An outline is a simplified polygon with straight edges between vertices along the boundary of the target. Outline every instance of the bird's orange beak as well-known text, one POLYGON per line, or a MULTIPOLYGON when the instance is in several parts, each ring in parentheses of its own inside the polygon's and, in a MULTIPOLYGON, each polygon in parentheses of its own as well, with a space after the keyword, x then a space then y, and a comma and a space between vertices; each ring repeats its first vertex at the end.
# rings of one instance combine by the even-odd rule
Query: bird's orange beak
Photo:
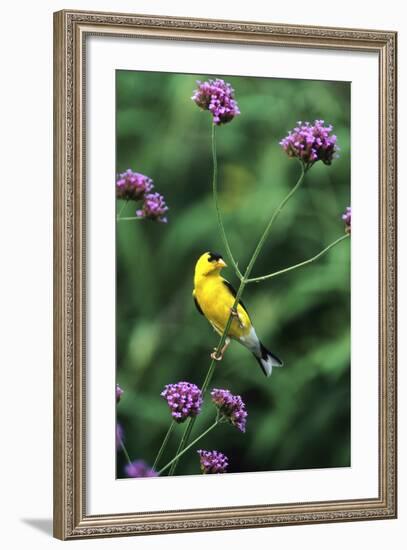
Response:
POLYGON ((224 268, 228 266, 227 265, 223 259, 219 259, 217 262, 217 266, 220 268, 224 268))

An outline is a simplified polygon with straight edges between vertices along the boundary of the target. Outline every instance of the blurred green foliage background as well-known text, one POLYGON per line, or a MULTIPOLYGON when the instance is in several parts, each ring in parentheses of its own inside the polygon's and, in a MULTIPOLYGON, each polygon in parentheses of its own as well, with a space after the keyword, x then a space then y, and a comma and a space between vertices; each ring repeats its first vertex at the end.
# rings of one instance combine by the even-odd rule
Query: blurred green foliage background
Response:
MULTIPOLYGON (((208 76, 117 71, 117 173, 130 168, 150 176, 170 207, 167 225, 148 221, 122 221, 117 224, 117 381, 125 391, 116 413, 125 433, 125 443, 132 459, 141 458, 152 464, 171 420, 168 408, 160 393, 166 384, 186 380, 201 386, 210 362, 210 353, 219 340, 207 321, 196 311, 191 294, 195 261, 204 250, 223 252, 211 195, 210 113, 200 111, 190 99, 197 79, 204 80, 208 76)), ((227 388, 243 397, 248 411, 247 431, 244 435, 230 425, 221 425, 198 444, 199 448, 220 450, 229 457, 231 472, 335 467, 350 466, 350 241, 345 241, 313 264, 274 279, 246 288, 243 298, 263 343, 283 359, 285 366, 266 379, 249 351, 233 342, 215 374, 211 387, 227 388)), ((299 163, 285 155, 278 143, 299 120, 323 119, 333 125, 342 152, 330 167, 318 162, 307 175, 305 182, 281 214, 254 269, 253 276, 270 273, 313 256, 344 232, 341 214, 350 202, 350 83, 239 77, 224 77, 232 84, 242 114, 217 130, 220 198, 227 233, 241 269, 245 266, 273 210, 299 177, 299 163)), ((196 451, 190 451, 181 460, 176 474, 199 474, 199 463, 196 451)), ((192 434, 200 434, 214 418, 214 409, 208 398, 192 434)), ((176 427, 161 466, 173 457, 185 425, 176 427)), ((123 477, 124 457, 118 452, 117 475, 123 477)), ((123 215, 132 216, 137 207, 129 202, 123 215)), ((223 274, 237 287, 233 271, 227 268, 223 274)))

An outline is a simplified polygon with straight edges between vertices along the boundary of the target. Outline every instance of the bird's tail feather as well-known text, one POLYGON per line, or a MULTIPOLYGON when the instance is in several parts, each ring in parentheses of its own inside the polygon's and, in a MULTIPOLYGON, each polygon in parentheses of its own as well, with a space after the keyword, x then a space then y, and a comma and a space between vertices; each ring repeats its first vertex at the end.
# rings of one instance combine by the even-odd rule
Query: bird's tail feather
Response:
POLYGON ((260 354, 252 353, 258 362, 263 372, 267 377, 271 376, 273 367, 282 367, 283 363, 277 356, 272 353, 260 342, 260 354))

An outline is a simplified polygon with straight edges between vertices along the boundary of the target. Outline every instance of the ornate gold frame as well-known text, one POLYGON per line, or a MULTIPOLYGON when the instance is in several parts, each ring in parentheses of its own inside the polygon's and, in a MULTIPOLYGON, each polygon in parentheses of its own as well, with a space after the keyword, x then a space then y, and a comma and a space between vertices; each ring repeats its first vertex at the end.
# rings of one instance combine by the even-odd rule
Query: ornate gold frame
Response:
POLYGON ((258 527, 326 522, 392 518, 396 516, 396 208, 396 32, 300 26, 73 11, 61 11, 54 14, 54 317, 54 535, 61 539, 258 527), (146 513, 93 516, 86 515, 85 472, 85 346, 86 342, 85 245, 85 200, 84 142, 85 138, 83 88, 85 68, 83 55, 87 36, 92 34, 169 39, 271 45, 369 51, 377 53, 379 60, 379 190, 379 388, 379 496, 373 499, 320 502, 303 504, 267 505, 146 513))

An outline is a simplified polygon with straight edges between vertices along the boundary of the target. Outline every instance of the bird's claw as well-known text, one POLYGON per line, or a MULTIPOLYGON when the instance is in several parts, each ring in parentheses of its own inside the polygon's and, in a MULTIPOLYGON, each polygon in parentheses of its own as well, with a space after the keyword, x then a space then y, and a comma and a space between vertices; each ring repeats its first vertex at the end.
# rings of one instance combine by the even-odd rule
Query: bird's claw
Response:
POLYGON ((238 311, 232 307, 230 310, 231 312, 232 317, 235 317, 238 323, 240 328, 244 328, 243 322, 242 322, 240 317, 238 311))
POLYGON ((210 356, 213 360, 217 361, 221 361, 223 359, 223 355, 222 353, 219 357, 217 354, 217 348, 214 348, 214 350, 211 354, 210 356))

